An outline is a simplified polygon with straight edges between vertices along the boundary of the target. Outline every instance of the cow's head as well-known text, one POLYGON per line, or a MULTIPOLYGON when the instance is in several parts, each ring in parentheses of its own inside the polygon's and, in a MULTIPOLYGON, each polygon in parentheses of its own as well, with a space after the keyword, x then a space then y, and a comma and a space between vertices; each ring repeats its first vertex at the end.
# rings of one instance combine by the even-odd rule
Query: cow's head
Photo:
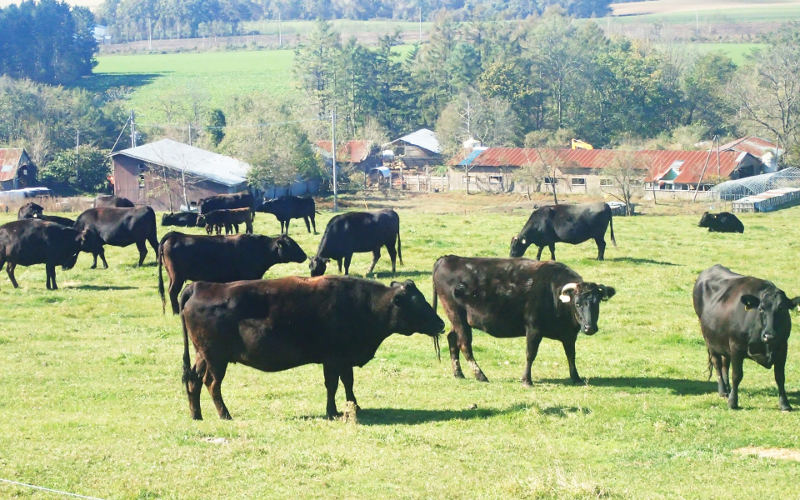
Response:
POLYGON ((278 199, 272 199, 268 200, 265 200, 257 209, 257 211, 267 213, 273 213, 274 207, 274 205, 277 200, 278 199))
POLYGON ((774 348, 787 341, 791 326, 791 319, 788 312, 800 305, 800 297, 789 299, 783 291, 775 287, 768 287, 755 294, 745 294, 740 297, 741 306, 746 310, 746 329, 749 333, 748 338, 748 353, 757 361, 766 366, 771 366, 774 348), (764 356, 756 356, 760 354, 764 356))
POLYGON ((572 282, 562 286, 559 292, 558 299, 560 302, 569 307, 572 313, 574 321, 578 324, 580 331, 588 335, 596 333, 598 329, 597 322, 599 315, 599 305, 601 301, 607 300, 615 295, 615 290, 613 287, 587 282, 572 282))
POLYGON ((296 262, 298 263, 303 262, 307 259, 307 255, 302 249, 292 238, 287 235, 282 235, 275 239, 274 243, 276 248, 279 261, 283 263, 292 262, 296 262))
POLYGON ((523 237, 515 236, 511 238, 510 251, 510 258, 519 257, 523 256, 527 248, 531 244, 523 237))
POLYGON ((310 275, 313 277, 318 276, 322 276, 326 272, 327 264, 330 260, 327 258, 322 258, 318 256, 314 256, 309 258, 309 263, 310 275))
POLYGON ((198 214, 196 224, 197 227, 204 227, 207 225, 205 215, 201 214, 198 214))
POLYGON ((710 226, 716 219, 716 214, 712 214, 707 211, 705 212, 704 212, 698 224, 699 227, 710 227, 710 226))
POLYGON ((444 330, 444 323, 411 280, 403 282, 391 282, 392 296, 390 322, 393 331, 405 335, 410 335, 417 332, 436 337, 444 330))

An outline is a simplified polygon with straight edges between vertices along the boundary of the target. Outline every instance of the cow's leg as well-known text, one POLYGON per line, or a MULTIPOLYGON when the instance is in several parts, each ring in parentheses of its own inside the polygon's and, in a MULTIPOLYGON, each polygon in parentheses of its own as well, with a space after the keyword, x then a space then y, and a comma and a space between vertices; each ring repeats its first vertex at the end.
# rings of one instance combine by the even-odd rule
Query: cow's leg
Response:
POLYGON ((342 259, 340 258, 338 258, 336 259, 338 267, 338 271, 341 275, 342 271, 342 259))
POLYGON ((455 331, 451 330, 447 336, 449 347, 450 352, 451 362, 453 373, 456 378, 465 378, 460 365, 459 355, 459 351, 457 335, 455 331))
POLYGON ((792 409, 788 401, 784 387, 785 379, 785 363, 787 355, 787 347, 785 343, 784 345, 780 350, 775 353, 774 370, 774 377, 778 387, 779 397, 779 406, 782 411, 791 411, 792 409))
POLYGON ((253 234, 254 230, 253 229, 253 225, 252 220, 249 220, 245 222, 246 228, 246 233, 249 234, 253 234))
POLYGON ((97 254, 96 253, 94 262, 96 265, 96 261, 97 255, 98 255, 99 255, 101 259, 103 264, 103 268, 106 269, 109 267, 105 258, 104 249, 101 249, 99 253, 100 254, 97 254))
POLYGON ((346 397, 346 401, 352 402, 355 406, 356 410, 361 410, 357 403, 356 398, 353 391, 353 366, 347 366, 343 367, 339 370, 339 375, 345 390, 346 397))
POLYGON ((207 360, 205 376, 204 381, 217 409, 220 419, 230 420, 231 416, 221 396, 221 383, 225 375, 227 368, 227 362, 214 362, 207 360))
POLYGON ((532 386, 531 373, 531 367, 537 355, 539 346, 543 336, 535 329, 529 329, 526 333, 526 362, 523 374, 521 378, 521 382, 528 387, 532 386))
POLYGON ((339 372, 336 368, 329 364, 323 364, 324 381, 327 392, 326 417, 331 420, 341 415, 337 411, 335 401, 335 397, 338 386, 339 376, 339 372))
POLYGON ((292 219, 287 219, 285 225, 285 234, 289 235, 288 234, 289 232, 289 228, 290 220, 292 219))
POLYGON ((541 259, 541 255, 543 251, 544 247, 545 246, 538 246, 538 250, 536 258, 537 262, 538 261, 541 259))
POLYGON ((721 356, 722 362, 722 376, 726 394, 726 398, 731 389, 729 377, 730 360, 731 362, 730 356, 724 355, 721 356))
POLYGON ((172 308, 174 314, 179 314, 179 306, 178 297, 185 281, 184 279, 176 277, 174 281, 170 280, 170 283, 168 287, 168 292, 172 308))
POLYGON ((145 241, 141 240, 143 241, 137 241, 136 243, 137 249, 139 252, 139 259, 138 266, 142 266, 147 253, 147 249, 146 246, 145 241))
POLYGON ((189 376, 185 382, 186 389, 189 402, 190 412, 193 419, 198 420, 202 420, 202 414, 200 404, 200 394, 203 384, 202 382, 205 376, 206 366, 204 358, 198 358, 192 368, 189 376))
POLYGON ((239 224, 237 223, 233 223, 233 227, 235 230, 235 234, 239 234, 239 224))
MULTIPOLYGON (((344 274, 347 275, 349 274, 349 269, 352 257, 352 253, 347 255, 344 258, 344 274)), ((371 268, 370 271, 371 273, 371 268)))
POLYGON ((720 355, 713 353, 709 352, 709 358, 710 362, 713 366, 718 378, 718 392, 719 396, 726 398, 728 397, 728 393, 725 381, 723 378, 722 371, 723 363, 720 355))
POLYGON ((379 247, 372 251, 373 254, 373 258, 372 263, 367 273, 367 275, 372 274, 373 271, 376 264, 380 257, 380 247, 379 247))
POLYGON ((459 325, 453 325, 458 335, 459 347, 465 358, 472 368, 476 379, 483 382, 488 382, 487 378, 482 371, 474 358, 472 348, 472 328, 465 322, 459 325))
POLYGON ((731 361, 730 373, 731 379, 731 389, 728 398, 728 405, 730 409, 739 409, 738 400, 738 388, 743 376, 742 366, 744 357, 738 353, 733 353, 731 361))
POLYGON ((316 234, 318 234, 316 229, 315 222, 315 216, 313 213, 310 217, 313 229, 313 233, 316 234))
POLYGON ((280 220, 281 230, 281 234, 288 234, 288 232, 284 231, 284 221, 282 220, 280 220))
POLYGON ((602 236, 595 239, 598 249, 598 257, 597 259, 601 261, 604 260, 604 253, 606 246, 606 244, 603 237, 602 236))
POLYGON ((396 271, 396 258, 397 254, 396 249, 394 243, 390 244, 387 244, 386 247, 388 253, 391 261, 392 269, 392 273, 394 277, 394 275, 396 271))
MULTIPOLYGON (((307 232, 310 233, 311 233, 311 227, 309 222, 309 218, 308 216, 304 216, 303 218, 306 226, 307 228, 307 232)), ((316 231, 315 232, 316 234, 316 231)))
POLYGON ((18 288, 19 286, 16 280, 14 275, 14 271, 17 263, 13 263, 9 261, 6 266, 6 270, 10 280, 14 288, 18 288))
POLYGON ((571 381, 575 384, 583 384, 584 382, 579 375, 576 367, 575 360, 575 338, 570 338, 572 339, 563 340, 562 343, 568 362, 571 381))
POLYGON ((548 246, 549 249, 551 254, 551 260, 556 260, 555 255, 555 243, 550 243, 548 246))
POLYGON ((46 283, 47 289, 57 290, 58 288, 56 282, 56 276, 55 265, 51 264, 46 264, 46 283))

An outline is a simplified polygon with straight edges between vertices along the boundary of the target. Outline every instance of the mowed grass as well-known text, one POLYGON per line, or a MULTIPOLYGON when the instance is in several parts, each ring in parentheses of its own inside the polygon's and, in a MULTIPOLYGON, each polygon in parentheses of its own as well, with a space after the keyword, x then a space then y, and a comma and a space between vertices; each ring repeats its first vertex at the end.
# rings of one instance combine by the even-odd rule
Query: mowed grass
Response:
MULTIPOLYGON (((736 24, 767 22, 784 23, 800 17, 800 5, 796 2, 781 4, 775 2, 760 6, 755 5, 744 7, 732 6, 724 3, 720 7, 712 2, 700 2, 694 8, 676 11, 659 12, 637 15, 613 16, 606 18, 602 18, 602 22, 621 23, 619 24, 635 23, 690 24, 698 23, 701 27, 705 25, 736 24)), ((746 2, 751 5, 757 2, 746 2)))
POLYGON ((768 48, 767 44, 757 43, 727 43, 723 42, 719 43, 684 43, 679 43, 662 44, 661 47, 676 53, 703 55, 707 53, 720 53, 732 59, 735 64, 742 65, 748 62, 749 57, 757 51, 768 48))
MULTIPOLYGON (((791 296, 800 295, 796 258, 800 246, 799 207, 775 213, 742 215, 745 234, 718 234, 696 227, 697 215, 617 217, 613 220, 618 247, 608 246, 605 262, 595 261, 595 244, 557 245, 556 256, 588 280, 614 286, 618 294, 602 306, 598 334, 579 338, 576 364, 587 385, 570 385, 564 352, 558 342, 545 339, 533 367, 534 388, 520 385, 525 343, 522 338, 499 340, 477 331, 474 341, 475 356, 491 382, 452 378, 445 339, 442 362, 438 363, 428 336, 390 336, 367 366, 355 370, 355 391, 362 409, 358 424, 324 420, 325 396, 321 366, 309 365, 277 374, 231 364, 222 389, 234 421, 220 421, 205 388, 200 398, 205 420, 192 422, 181 381, 182 336, 178 317, 161 313, 152 251, 141 269, 135 266, 136 249, 108 247, 109 270, 89 270, 90 257, 82 254, 74 270, 58 270, 60 291, 46 291, 44 266, 18 267, 19 290, 0 275, 0 299, 4 304, 0 334, 0 478, 106 498, 533 498, 718 498, 734 492, 737 497, 779 498, 796 495, 797 463, 739 455, 733 451, 746 446, 800 449, 800 413, 780 413, 772 373, 747 360, 740 395, 741 411, 730 411, 707 376, 707 356, 690 299, 696 274, 715 263, 774 281, 791 296)), ((450 194, 451 208, 429 213, 442 199, 421 197, 399 208, 404 263, 395 279, 413 279, 430 300, 432 263, 443 254, 506 257, 510 238, 524 225, 529 211, 502 209, 506 199, 472 195, 463 203, 450 194)), ((791 404, 800 411, 800 357, 796 339, 790 339, 786 386, 791 404)), ((291 233, 308 253, 314 252, 322 236, 307 234, 301 222, 293 221, 291 233)), ((25 488, 0 483, 0 496, 50 497, 25 488)), ((275 266, 266 276, 308 275, 305 264, 275 266)), ((280 227, 271 215, 257 214, 256 232, 276 234, 280 227)), ((350 270, 361 276, 369 266, 370 254, 356 254, 350 270)), ((376 268, 380 281, 392 281, 385 251, 376 268)), ((316 222, 321 233, 332 214, 323 208, 316 222)), ((395 204, 392 200, 365 202, 369 209, 395 204)), ((340 387, 337 404, 344 406, 344 393, 340 387)))

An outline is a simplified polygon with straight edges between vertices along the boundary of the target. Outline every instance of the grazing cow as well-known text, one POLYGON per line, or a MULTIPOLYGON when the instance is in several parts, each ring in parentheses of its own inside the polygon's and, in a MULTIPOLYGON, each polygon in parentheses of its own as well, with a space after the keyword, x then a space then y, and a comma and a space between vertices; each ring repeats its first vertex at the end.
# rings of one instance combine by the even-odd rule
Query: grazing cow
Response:
POLYGON ((717 214, 713 214, 708 212, 704 212, 698 225, 700 227, 707 227, 710 232, 733 232, 744 233, 744 228, 743 224, 734 214, 727 212, 721 212, 717 214))
POLYGON ((707 347, 709 360, 709 376, 713 365, 718 378, 718 392, 720 396, 727 397, 729 409, 738 409, 738 388, 743 376, 743 360, 748 357, 766 368, 774 367, 774 376, 778 389, 780 410, 791 411, 784 387, 788 339, 791 328, 791 320, 789 312, 800 304, 800 296, 789 300, 786 294, 772 283, 755 277, 739 275, 720 265, 714 265, 699 274, 693 290, 693 303, 707 347))
POLYGON ((243 208, 248 208, 253 209, 254 205, 253 195, 248 192, 239 192, 241 193, 215 195, 201 199, 198 203, 198 209, 200 214, 206 214, 215 210, 243 208))
POLYGON ((540 260, 544 247, 548 245, 551 255, 551 260, 555 260, 555 242, 562 242, 578 244, 590 239, 594 239, 598 248, 598 260, 603 260, 606 244, 604 239, 606 230, 611 225, 611 240, 616 247, 611 210, 609 206, 603 202, 573 205, 550 205, 536 209, 531 215, 520 233, 511 240, 510 257, 521 257, 532 243, 539 247, 536 260, 540 260))
POLYGON ((319 276, 325 273, 329 259, 336 259, 340 273, 342 269, 342 259, 344 259, 344 272, 348 275, 352 254, 356 252, 373 252, 373 260, 367 275, 372 272, 380 256, 380 246, 385 246, 389 254, 392 265, 392 274, 396 271, 395 263, 397 255, 402 265, 402 258, 399 228, 399 216, 394 210, 386 209, 375 212, 351 212, 335 216, 328 223, 320 243, 316 256, 310 258, 309 266, 312 276, 319 276), (395 238, 397 242, 397 248, 395 252, 395 238))
POLYGON ((35 218, 45 221, 52 222, 63 225, 67 227, 73 227, 75 222, 75 221, 69 218, 58 216, 41 214, 35 216, 35 218))
POLYGON ((289 225, 291 218, 303 218, 308 231, 310 234, 312 224, 314 234, 317 234, 315 223, 315 216, 316 210, 313 198, 303 198, 295 196, 284 196, 279 198, 266 201, 256 209, 261 212, 272 213, 277 218, 281 225, 281 233, 288 234, 289 225), (309 223, 310 218, 311 226, 309 223))
POLYGON ((135 206, 133 202, 128 199, 123 197, 119 197, 112 195, 100 195, 95 198, 94 204, 94 208, 107 207, 130 208, 135 206))
POLYGON ((34 202, 28 202, 20 207, 18 211, 18 220, 33 218, 37 215, 42 215, 44 210, 42 206, 34 202))
POLYGON ((20 265, 27 266, 44 263, 46 267, 46 289, 57 289, 55 267, 60 264, 64 269, 71 269, 75 264, 80 250, 92 252, 102 248, 102 242, 96 232, 85 229, 81 231, 55 223, 34 219, 24 219, 7 223, 0 227, 0 267, 7 262, 7 273, 14 288, 19 288, 14 275, 15 266, 20 265))
POLYGON ((191 414, 194 419, 201 419, 200 398, 201 385, 205 382, 221 419, 231 418, 222 398, 220 387, 228 364, 237 362, 264 371, 280 371, 311 363, 322 363, 327 396, 326 415, 330 420, 338 415, 334 398, 341 378, 347 400, 357 406, 353 390, 353 366, 363 366, 371 359, 384 339, 396 332, 407 336, 419 332, 432 336, 435 347, 444 325, 412 281, 387 285, 374 281, 342 276, 313 278, 289 277, 272 280, 239 281, 225 284, 198 282, 188 285, 180 297, 184 342, 183 373, 191 414), (190 366, 189 339, 195 347, 196 355, 194 366, 190 366))
POLYGON ((577 273, 559 262, 540 262, 524 259, 468 258, 448 255, 438 259, 433 267, 434 307, 436 311, 437 296, 441 301, 452 326, 448 338, 453 374, 459 378, 463 378, 459 360, 459 348, 470 364, 477 380, 488 381, 474 359, 472 349, 472 327, 478 328, 496 337, 526 337, 527 345, 526 365, 521 380, 526 385, 531 385, 531 366, 536 356, 540 342, 545 337, 561 341, 568 360, 570 377, 575 384, 582 382, 575 365, 575 343, 579 331, 592 336, 598 329, 599 303, 614 296, 615 291, 612 287, 584 281, 577 273))
POLYGON ((244 223, 246 226, 246 234, 253 234, 253 213, 251 209, 247 208, 239 208, 235 209, 221 209, 212 211, 198 216, 197 221, 197 226, 206 228, 207 233, 211 234, 211 227, 215 227, 218 235, 221 231, 221 227, 224 227, 226 234, 233 233, 233 227, 238 235, 239 229, 239 224, 244 223))
POLYGON ((177 213, 162 214, 162 220, 161 225, 164 226, 191 227, 197 226, 198 213, 194 212, 181 212, 177 213))
MULTIPOLYGON (((74 226, 79 231, 90 228, 96 230, 103 242, 110 245, 123 247, 135 243, 139 252, 139 261, 137 265, 141 266, 147 253, 146 243, 150 244, 157 255, 158 244, 155 213, 152 208, 148 206, 129 208, 105 207, 88 209, 79 215, 74 226)), ((108 267, 102 246, 98 251, 93 252, 93 264, 90 268, 96 268, 98 255, 102 258, 104 269, 108 267)))
POLYGON ((186 280, 216 282, 226 282, 251 279, 260 279, 271 266, 279 263, 304 262, 308 257, 296 242, 286 235, 275 238, 262 235, 211 236, 189 235, 178 232, 169 232, 162 238, 158 252, 159 275, 158 286, 162 302, 162 311, 165 306, 164 286, 162 274, 162 263, 169 278, 169 295, 173 312, 178 315, 178 296, 186 280))

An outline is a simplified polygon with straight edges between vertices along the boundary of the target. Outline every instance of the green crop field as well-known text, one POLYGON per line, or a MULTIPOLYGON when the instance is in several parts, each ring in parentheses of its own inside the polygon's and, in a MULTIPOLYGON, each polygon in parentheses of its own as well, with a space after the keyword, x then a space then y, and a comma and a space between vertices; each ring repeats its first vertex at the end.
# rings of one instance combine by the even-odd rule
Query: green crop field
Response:
POLYGON ((721 53, 729 57, 738 65, 745 64, 748 60, 748 56, 758 50, 766 48, 767 44, 755 43, 703 43, 697 42, 693 43, 687 42, 676 42, 678 43, 664 44, 659 45, 664 49, 679 53, 684 53, 703 54, 711 52, 721 53))
MULTIPOLYGON (((797 496, 798 462, 738 453, 743 447, 778 448, 789 458, 800 455, 800 413, 780 413, 772 372, 746 361, 738 411, 729 410, 708 376, 706 351, 690 299, 696 274, 715 263, 772 280, 791 296, 800 295, 800 280, 795 267, 800 244, 799 207, 775 213, 742 215, 745 234, 710 233, 696 226, 698 215, 646 215, 613 219, 618 247, 608 245, 605 262, 597 262, 595 244, 557 245, 557 257, 589 280, 616 287, 617 295, 602 305, 598 334, 578 338, 577 363, 586 385, 570 385, 564 352, 557 342, 545 339, 533 367, 533 388, 519 384, 525 351, 523 339, 496 339, 477 331, 474 340, 475 356, 491 382, 454 379, 444 337, 443 361, 437 362, 430 338, 422 335, 389 337, 369 364, 355 371, 355 389, 361 408, 357 424, 325 420, 325 393, 321 366, 309 365, 277 374, 231 364, 221 389, 234 420, 220 421, 206 390, 200 395, 205 421, 191 421, 181 378, 183 343, 178 316, 163 315, 156 290, 157 270, 151 250, 144 267, 137 268, 135 248, 107 248, 108 270, 89 270, 90 257, 82 254, 74 270, 57 270, 60 290, 46 291, 44 265, 16 269, 21 289, 13 289, 5 276, 0 277, 0 299, 4 304, 0 335, 0 478, 102 498, 721 498, 785 498, 797 496)), ((509 240, 527 220, 526 202, 501 196, 445 194, 397 199, 348 199, 351 209, 396 206, 400 216, 404 262, 397 279, 413 279, 430 300, 430 269, 439 255, 507 256, 509 240)), ((786 386, 791 404, 800 411, 800 354, 797 340, 790 339, 786 386)), ((50 494, 0 482, 0 497, 53 498, 50 494)), ((311 254, 320 240, 295 221, 290 234, 311 254)), ((257 214, 255 231, 275 235, 280 227, 271 215, 257 214)), ((304 264, 274 266, 266 276, 308 275, 304 264)), ((356 254, 351 269, 357 276, 367 271, 371 255, 356 254)), ((385 251, 376 268, 380 281, 392 280, 385 251)), ((321 232, 331 215, 327 203, 316 220, 321 232)), ((680 210, 649 206, 643 212, 680 210)))
POLYGON ((636 15, 618 16, 598 19, 598 22, 625 23, 697 24, 704 25, 739 24, 743 23, 768 22, 783 23, 800 18, 800 4, 795 3, 784 5, 773 3, 763 6, 738 7, 732 8, 724 2, 722 6, 714 6, 715 2, 699 2, 695 9, 690 9, 678 11, 668 11, 636 15))

